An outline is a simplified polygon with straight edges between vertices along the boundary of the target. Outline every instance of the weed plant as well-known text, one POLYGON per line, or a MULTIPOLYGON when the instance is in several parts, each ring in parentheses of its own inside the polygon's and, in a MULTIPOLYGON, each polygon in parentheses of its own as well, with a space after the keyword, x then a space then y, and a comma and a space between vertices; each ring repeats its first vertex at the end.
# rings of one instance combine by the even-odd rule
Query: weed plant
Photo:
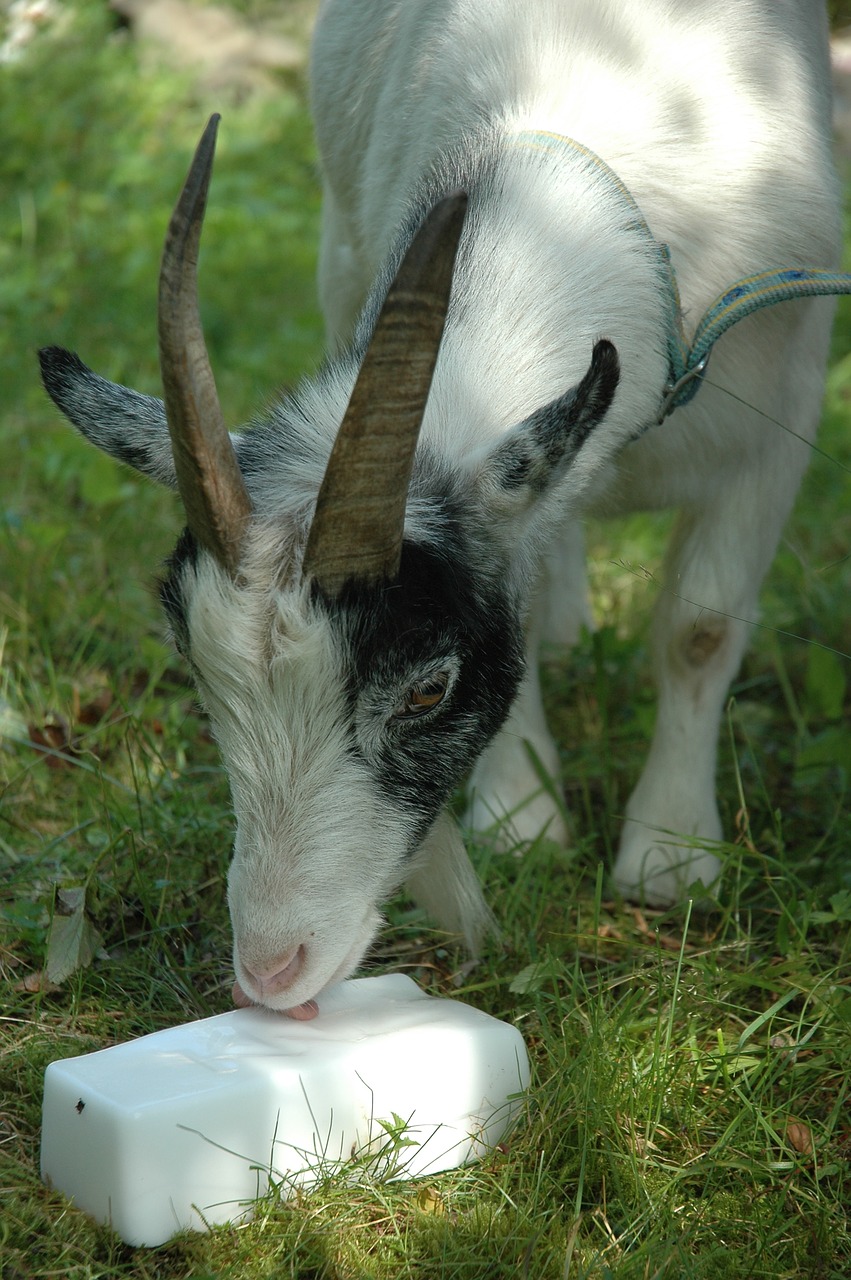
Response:
POLYGON ((607 875, 620 817, 653 721, 645 640, 667 519, 636 519, 589 530, 597 631, 547 669, 547 699, 563 750, 565 790, 576 839, 569 854, 541 841, 520 858, 473 849, 502 933, 479 966, 466 976, 456 950, 399 898, 365 971, 406 969, 432 992, 460 997, 520 1026, 534 1064, 524 1118, 509 1142, 481 1165, 400 1185, 328 1175, 314 1191, 283 1203, 271 1185, 249 1225, 182 1237, 157 1250, 132 1250, 39 1182, 38 1155, 42 1075, 48 1062, 229 1007, 229 932, 223 888, 232 828, 226 782, 184 672, 165 642, 151 582, 181 523, 176 502, 99 455, 63 425, 39 388, 34 350, 50 342, 73 347, 102 374, 156 394, 155 289, 161 238, 193 144, 210 109, 225 111, 200 275, 204 318, 225 411, 236 423, 320 360, 322 339, 313 283, 319 206, 312 139, 299 76, 281 77, 277 90, 220 101, 138 49, 100 0, 61 7, 17 62, 0 66, 0 430, 2 437, 0 768, 0 1274, 6 1280, 63 1275, 71 1280, 211 1280, 216 1277, 382 1280, 745 1278, 842 1280, 850 1275, 851 860, 848 596, 851 589, 851 307, 840 307, 821 441, 764 595, 762 622, 731 696, 719 778, 727 831, 724 883, 709 910, 644 911, 612 898, 607 875))

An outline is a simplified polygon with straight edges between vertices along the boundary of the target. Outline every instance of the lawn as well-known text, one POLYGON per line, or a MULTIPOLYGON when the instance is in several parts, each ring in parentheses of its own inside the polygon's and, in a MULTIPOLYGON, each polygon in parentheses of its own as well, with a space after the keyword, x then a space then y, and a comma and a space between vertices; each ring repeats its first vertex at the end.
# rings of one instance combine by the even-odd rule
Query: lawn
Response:
MULTIPOLYGON (((87 1280, 499 1278, 847 1278, 851 1271, 851 857, 851 625, 851 301, 840 306, 821 440, 763 596, 762 622, 729 702, 719 781, 729 845, 719 903, 706 913, 641 911, 613 898, 607 877, 622 811, 653 721, 646 643, 650 605, 658 586, 666 520, 635 519, 589 530, 597 631, 547 677, 547 699, 560 742, 576 841, 569 854, 540 842, 521 860, 473 850, 502 934, 472 974, 452 944, 400 897, 365 972, 405 970, 435 994, 456 996, 517 1024, 529 1046, 534 1076, 522 1122, 505 1148, 466 1170, 398 1185, 329 1175, 311 1194, 283 1203, 271 1186, 250 1225, 179 1238, 157 1250, 132 1250, 40 1184, 38 1158, 42 1077, 47 1062, 230 1007, 229 929, 223 887, 232 830, 226 781, 184 669, 166 642, 152 584, 181 524, 177 502, 95 452, 61 422, 39 386, 35 349, 50 342, 70 346, 103 375, 156 394, 155 287, 162 235, 192 147, 211 109, 224 112, 201 270, 204 321, 223 406, 234 423, 319 363, 323 336, 313 288, 320 202, 301 70, 269 72, 257 85, 221 88, 139 46, 100 0, 57 6, 18 60, 0 65, 0 437, 3 457, 0 559, 0 1276, 87 1280)), ((243 0, 239 12, 268 21, 274 6, 243 0)))

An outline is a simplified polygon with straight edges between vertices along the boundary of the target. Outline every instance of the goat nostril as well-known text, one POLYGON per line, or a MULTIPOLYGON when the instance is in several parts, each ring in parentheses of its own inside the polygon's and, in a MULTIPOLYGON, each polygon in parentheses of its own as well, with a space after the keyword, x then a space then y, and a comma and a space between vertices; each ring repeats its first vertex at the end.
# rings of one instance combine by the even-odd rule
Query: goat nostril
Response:
POLYGON ((289 989, 297 979, 303 969, 306 958, 306 949, 303 944, 298 947, 274 957, 270 963, 261 969, 252 970, 246 966, 246 974, 257 991, 261 995, 276 995, 289 989))

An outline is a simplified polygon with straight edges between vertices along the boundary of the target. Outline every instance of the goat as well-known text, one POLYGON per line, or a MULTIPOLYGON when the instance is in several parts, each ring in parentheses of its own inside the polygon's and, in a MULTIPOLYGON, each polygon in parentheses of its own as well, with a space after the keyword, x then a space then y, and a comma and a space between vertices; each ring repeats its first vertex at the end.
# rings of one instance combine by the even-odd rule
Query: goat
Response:
POLYGON ((68 351, 42 352, 43 381, 58 406, 95 445, 181 493, 188 525, 167 565, 161 601, 211 717, 231 785, 237 832, 227 888, 234 932, 235 998, 311 1018, 319 990, 354 969, 380 925, 380 905, 402 881, 441 925, 477 947, 490 916, 446 801, 471 768, 469 823, 479 831, 498 823, 516 839, 566 836, 561 815, 532 758, 555 777, 559 759, 544 719, 536 662, 542 642, 573 643, 588 614, 581 526, 584 516, 678 507, 653 634, 659 711, 647 761, 628 805, 613 881, 621 892, 663 904, 719 877, 715 745, 727 688, 740 663, 758 593, 804 469, 819 413, 832 304, 815 297, 760 311, 719 342, 698 396, 679 407, 670 383, 671 300, 659 280, 665 242, 689 325, 732 280, 779 263, 832 267, 839 251, 838 197, 830 157, 826 19, 821 2, 665 0, 324 0, 312 49, 312 99, 325 183, 319 285, 333 355, 325 367, 251 429, 229 436, 222 420, 202 338, 193 279, 216 126, 208 126, 170 227, 161 275, 159 324, 165 403, 101 380, 68 351))

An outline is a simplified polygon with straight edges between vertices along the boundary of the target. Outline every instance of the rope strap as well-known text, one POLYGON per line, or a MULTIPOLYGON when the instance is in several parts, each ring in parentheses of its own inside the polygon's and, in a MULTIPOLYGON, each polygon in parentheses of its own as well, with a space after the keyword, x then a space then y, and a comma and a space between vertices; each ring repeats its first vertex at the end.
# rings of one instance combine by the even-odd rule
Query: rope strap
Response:
POLYGON ((766 271, 738 281, 716 299, 703 316, 689 345, 684 336, 681 311, 677 306, 676 329, 669 344, 671 372, 659 416, 659 423, 674 410, 692 399, 700 387, 714 343, 734 324, 763 307, 808 296, 851 294, 851 275, 824 269, 791 268, 766 271))

